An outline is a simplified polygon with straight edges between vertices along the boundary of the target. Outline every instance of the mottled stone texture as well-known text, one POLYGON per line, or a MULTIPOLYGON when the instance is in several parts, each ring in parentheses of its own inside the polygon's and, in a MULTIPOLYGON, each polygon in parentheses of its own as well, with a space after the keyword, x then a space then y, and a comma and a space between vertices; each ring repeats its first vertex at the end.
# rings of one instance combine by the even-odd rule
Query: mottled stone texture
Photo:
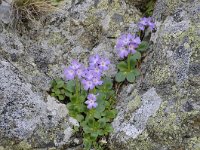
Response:
POLYGON ((154 11, 154 15, 157 26, 157 32, 151 35, 152 47, 142 66, 143 76, 138 80, 137 84, 124 88, 120 95, 118 105, 119 113, 113 124, 115 131, 110 138, 110 145, 111 149, 144 150, 200 150, 200 94, 200 13, 200 0, 187 1, 177 0, 158 0, 154 11), (138 112, 142 112, 142 115, 138 116, 138 112), (149 100, 150 103, 145 103, 149 100))
POLYGON ((0 150, 4 149, 8 150, 47 149, 73 149, 81 143, 81 139, 75 139, 80 141, 78 144, 73 142, 75 137, 72 126, 76 123, 69 116, 65 105, 61 104, 49 96, 47 92, 50 87, 50 81, 57 77, 63 77, 62 73, 63 68, 73 59, 77 59, 86 64, 89 55, 98 53, 100 55, 108 57, 112 63, 111 67, 107 75, 112 76, 116 73, 115 63, 118 61, 114 49, 115 38, 122 32, 126 30, 130 23, 139 20, 141 13, 133 6, 129 7, 125 1, 121 0, 114 1, 106 0, 96 1, 98 0, 72 0, 74 1, 67 0, 63 1, 57 12, 41 17, 42 23, 33 22, 17 25, 17 20, 11 17, 12 8, 10 5, 11 0, 7 0, 0 3, 0 114, 0 150))
MULTIPOLYGON (((6 150, 49 149, 82 149, 80 145, 73 142, 75 138, 72 125, 78 125, 76 121, 69 117, 65 105, 61 104, 47 94, 50 87, 49 81, 57 76, 62 77, 62 68, 73 59, 77 59, 86 64, 89 55, 98 53, 111 59, 112 65, 107 75, 112 77, 117 71, 115 65, 118 61, 114 49, 115 39, 121 32, 125 32, 130 24, 139 20, 141 14, 133 4, 140 6, 141 2, 145 4, 145 0, 138 1, 110 0, 65 0, 61 5, 58 11, 43 18, 42 24, 26 23, 27 28, 22 26, 20 31, 15 28, 16 22, 12 26, 13 20, 12 15, 7 15, 12 9, 8 0, 1 3, 0 8, 0 114, 0 149, 6 150)), ((200 104, 199 100, 200 94, 200 60, 199 56, 200 48, 200 0, 158 0, 154 11, 154 15, 157 26, 157 32, 153 33, 151 37, 152 44, 141 67, 142 76, 137 81, 137 83, 127 86, 123 86, 118 99, 117 108, 119 111, 117 118, 113 121, 114 133, 110 135, 109 142, 110 149, 115 150, 200 150, 200 104)))
POLYGON ((139 8, 144 7, 145 7, 145 5, 151 0, 124 0, 126 1, 131 5, 135 5, 137 7, 141 7, 139 8))
POLYGON ((49 96, 45 98, 44 93, 36 92, 35 87, 28 83, 26 79, 20 72, 17 68, 12 65, 12 63, 0 57, 0 73, 1 77, 0 84, 0 99, 1 97, 0 111, 1 115, 0 120, 0 145, 6 149, 16 149, 41 148, 45 148, 60 147, 65 144, 69 144, 71 140, 69 140, 72 135, 73 126, 77 122, 69 121, 73 118, 69 118, 67 110, 65 106, 59 103, 53 98, 49 96), (24 143, 26 147, 19 146, 24 143), (46 99, 46 102, 43 100, 46 99))

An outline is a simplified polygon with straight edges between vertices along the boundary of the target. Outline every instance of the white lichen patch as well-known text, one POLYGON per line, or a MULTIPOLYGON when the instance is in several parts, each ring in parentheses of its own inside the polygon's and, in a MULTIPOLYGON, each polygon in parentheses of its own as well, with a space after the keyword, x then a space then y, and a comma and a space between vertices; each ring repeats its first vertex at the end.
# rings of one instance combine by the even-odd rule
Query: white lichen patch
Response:
POLYGON ((68 112, 68 111, 65 105, 57 102, 56 99, 50 96, 48 96, 47 99, 47 108, 51 113, 52 111, 52 116, 58 116, 62 118, 66 116, 67 116, 68 112))
POLYGON ((156 113, 159 108, 162 101, 162 100, 157 94, 155 88, 150 88, 144 95, 143 94, 141 99, 142 103, 141 107, 134 112, 130 114, 130 119, 125 118, 126 115, 123 114, 128 113, 128 110, 123 111, 125 110, 122 109, 119 113, 117 117, 112 124, 115 130, 115 134, 126 134, 123 136, 118 136, 121 138, 120 141, 126 142, 126 140, 131 138, 134 139, 138 137, 144 130, 146 126, 148 119, 156 113))
POLYGON ((69 117, 69 122, 74 126, 80 127, 79 126, 79 124, 77 120, 71 117, 69 117))

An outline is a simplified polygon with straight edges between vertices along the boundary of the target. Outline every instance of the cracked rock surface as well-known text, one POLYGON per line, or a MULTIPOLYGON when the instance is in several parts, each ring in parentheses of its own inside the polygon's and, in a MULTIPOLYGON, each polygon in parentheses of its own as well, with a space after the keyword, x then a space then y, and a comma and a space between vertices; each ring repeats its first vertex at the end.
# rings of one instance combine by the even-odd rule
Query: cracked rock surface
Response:
POLYGON ((176 150, 180 149, 187 150, 200 150, 200 98, 200 49, 200 1, 196 0, 192 1, 188 1, 174 0, 170 1, 166 0, 158 0, 153 15, 156 21, 157 31, 151 35, 152 46, 148 53, 148 54, 142 65, 141 69, 143 76, 137 80, 137 83, 123 88, 119 96, 117 108, 119 111, 117 118, 113 121, 114 132, 110 137, 110 148, 117 150, 123 149, 132 150, 176 150))
POLYGON ((115 63, 118 61, 114 49, 115 39, 120 33, 125 31, 127 27, 133 22, 139 20, 141 13, 133 6, 128 5, 125 1, 116 1, 100 0, 102 1, 87 0, 83 1, 77 0, 70 1, 66 0, 62 2, 57 11, 41 18, 41 24, 28 23, 24 26, 16 26, 16 22, 11 14, 12 10, 11 4, 12 0, 7 0, 0 3, 0 101, 0 149, 6 150, 15 149, 13 150, 42 149, 80 149, 81 140, 75 137, 73 129, 73 125, 78 125, 77 122, 68 116, 68 111, 65 105, 61 104, 53 98, 48 95, 51 80, 57 77, 63 77, 63 68, 73 59, 77 59, 86 64, 88 59, 89 55, 97 53, 110 59, 112 63, 111 68, 108 72, 108 76, 113 76, 116 72, 115 63), (78 143, 73 142, 78 140, 78 143))
MULTIPOLYGON (((6 15, 13 11, 10 5, 12 0, 7 0, 0 3, 0 114, 0 149, 5 150, 57 149, 78 150, 82 149, 81 145, 81 140, 76 138, 73 131, 73 125, 78 126, 77 121, 69 117, 66 106, 58 102, 47 93, 50 87, 50 81, 57 77, 63 77, 63 68, 73 59, 77 59, 86 65, 89 55, 97 53, 110 59, 112 64, 110 69, 107 75, 113 77, 117 70, 115 65, 119 60, 114 49, 116 38, 123 32, 130 31, 129 25, 139 20, 142 14, 136 7, 146 2, 146 0, 128 1, 120 0, 72 0, 74 1, 65 0, 59 7, 58 11, 42 18, 42 24, 27 24, 28 28, 22 26, 20 31, 11 25, 13 21, 12 15, 6 15)), ((156 20, 157 31, 151 35, 151 46, 141 67, 141 71, 142 75, 138 78, 136 83, 125 86, 124 84, 118 96, 117 107, 119 113, 113 122, 114 131, 109 138, 109 146, 111 150, 200 150, 200 104, 199 100, 200 94, 200 59, 199 55, 200 49, 200 4, 199 0, 157 0, 153 16, 156 20)))

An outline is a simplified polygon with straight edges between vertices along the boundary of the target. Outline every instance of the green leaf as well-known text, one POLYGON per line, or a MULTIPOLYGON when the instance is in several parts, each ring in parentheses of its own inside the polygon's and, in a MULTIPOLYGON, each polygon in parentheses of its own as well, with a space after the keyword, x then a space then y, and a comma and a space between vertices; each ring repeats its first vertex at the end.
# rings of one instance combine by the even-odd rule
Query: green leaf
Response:
POLYGON ((84 150, 90 150, 90 149, 92 145, 92 141, 89 139, 85 139, 84 137, 83 142, 84 146, 84 150))
POLYGON ((74 126, 73 128, 76 132, 79 131, 79 127, 78 126, 74 126))
POLYGON ((99 119, 98 121, 100 125, 100 128, 104 128, 106 124, 107 120, 104 116, 103 118, 99 119))
POLYGON ((70 99, 71 102, 76 103, 78 98, 77 97, 76 95, 72 95, 70 99))
POLYGON ((127 71, 128 67, 127 63, 125 61, 121 61, 117 66, 118 69, 123 72, 123 71, 127 71))
POLYGON ((136 68, 136 64, 138 62, 134 59, 136 58, 131 58, 130 56, 130 64, 131 66, 129 71, 136 68))
POLYGON ((87 121, 83 120, 85 121, 80 122, 80 126, 82 127, 86 127, 87 125, 87 121))
POLYGON ((76 115, 76 116, 75 120, 76 118, 80 123, 83 119, 84 121, 84 116, 80 114, 76 115))
POLYGON ((136 50, 142 52, 146 51, 149 47, 149 46, 148 42, 144 41, 143 40, 136 50))
POLYGON ((52 98, 53 97, 56 97, 55 93, 51 93, 52 98))
POLYGON ((95 111, 94 116, 95 118, 100 119, 101 117, 101 113, 100 113, 97 111, 95 111))
POLYGON ((81 96, 78 97, 78 101, 83 102, 85 102, 86 97, 81 95, 81 96))
POLYGON ((91 138, 92 137, 96 139, 98 136, 98 132, 92 132, 91 134, 91 138))
POLYGON ((133 72, 135 75, 135 76, 139 76, 140 75, 140 71, 138 69, 134 69, 133 72))
POLYGON ((66 90, 65 91, 65 96, 70 97, 72 96, 72 93, 66 90))
POLYGON ((103 104, 97 104, 99 105, 95 108, 98 113, 100 113, 104 111, 105 109, 105 104, 101 103, 103 104))
POLYGON ((100 129, 97 131, 98 135, 103 136, 104 134, 103 130, 101 129, 100 129))
POLYGON ((110 108, 110 103, 107 101, 105 101, 105 104, 106 108, 110 108))
POLYGON ((51 86, 54 88, 56 85, 56 81, 54 80, 51 81, 51 86))
POLYGON ((141 53, 137 51, 137 52, 130 57, 130 59, 131 63, 136 62, 136 61, 141 59, 141 53))
POLYGON ((67 85, 66 82, 63 86, 63 89, 67 90, 67 85))
POLYGON ((76 103, 78 112, 85 112, 86 110, 86 105, 82 103, 76 103))
POLYGON ((112 132, 113 132, 113 128, 112 125, 107 123, 106 126, 105 131, 109 133, 112 132))
POLYGON ((124 72, 118 72, 115 77, 115 79, 117 82, 121 82, 125 80, 126 76, 124 72))
POLYGON ((90 127, 88 126, 83 126, 83 131, 86 133, 91 133, 92 131, 90 127))
POLYGON ((82 97, 86 98, 87 97, 87 93, 82 87, 81 89, 81 93, 82 97))
POLYGON ((96 121, 92 118, 89 118, 88 121, 88 125, 89 127, 93 127, 95 122, 96 121))
POLYGON ((68 109, 71 109, 73 107, 72 104, 73 103, 69 103, 66 105, 68 109))
POLYGON ((65 94, 65 90, 63 89, 59 90, 61 91, 61 94, 65 94))
POLYGON ((117 113, 118 112, 114 109, 112 110, 107 110, 105 113, 105 117, 111 119, 115 118, 115 117, 117 113))
POLYGON ((67 87, 66 87, 68 91, 72 92, 73 94, 75 91, 75 82, 72 80, 71 80, 67 82, 67 87))
POLYGON ((103 84, 105 87, 105 89, 112 89, 113 86, 113 82, 111 78, 107 77, 103 79, 103 84))
POLYGON ((106 76, 103 80, 103 84, 99 86, 97 86, 97 89, 104 90, 105 91, 106 89, 106 91, 110 89, 112 89, 113 85, 113 82, 111 78, 107 77, 106 76))
POLYGON ((97 98, 97 100, 98 106, 95 108, 96 112, 100 113, 104 111, 106 106, 105 105, 105 100, 102 94, 99 94, 97 98))
POLYGON ((57 79, 59 80, 56 80, 57 85, 55 86, 58 88, 60 88, 64 86, 64 81, 61 79, 57 79))
POLYGON ((59 100, 64 100, 65 97, 62 95, 58 95, 59 100))
POLYGON ((128 76, 126 77, 129 82, 134 82, 135 80, 135 73, 134 72, 130 72, 126 75, 128 76))
POLYGON ((55 89, 55 93, 56 95, 60 95, 61 93, 59 89, 55 89))

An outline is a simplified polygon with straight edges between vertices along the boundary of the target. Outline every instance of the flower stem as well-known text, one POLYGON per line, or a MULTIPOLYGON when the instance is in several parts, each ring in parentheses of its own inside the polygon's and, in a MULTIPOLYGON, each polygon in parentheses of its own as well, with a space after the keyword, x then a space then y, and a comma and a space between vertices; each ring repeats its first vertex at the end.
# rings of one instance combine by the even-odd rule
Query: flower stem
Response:
POLYGON ((130 57, 132 55, 128 54, 128 61, 127 59, 128 63, 128 70, 130 71, 131 70, 130 57))
POLYGON ((75 84, 76 92, 76 96, 80 95, 79 94, 78 91, 79 93, 79 83, 78 78, 75 79, 76 83, 75 82, 76 86, 75 84))

